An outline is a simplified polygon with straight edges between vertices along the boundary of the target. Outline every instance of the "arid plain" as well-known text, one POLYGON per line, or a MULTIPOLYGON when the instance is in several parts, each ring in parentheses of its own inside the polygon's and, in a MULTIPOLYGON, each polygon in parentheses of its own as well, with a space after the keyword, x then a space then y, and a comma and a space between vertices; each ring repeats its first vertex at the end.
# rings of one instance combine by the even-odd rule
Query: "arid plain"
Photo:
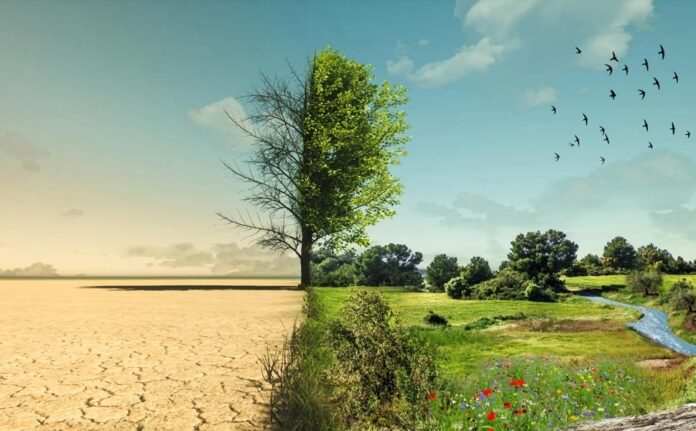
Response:
POLYGON ((262 429, 266 426, 265 391, 257 358, 266 351, 266 346, 277 347, 289 332, 301 309, 302 292, 277 287, 296 285, 296 279, 196 280, 75 279, 71 280, 0 280, 0 430, 241 430, 262 429))

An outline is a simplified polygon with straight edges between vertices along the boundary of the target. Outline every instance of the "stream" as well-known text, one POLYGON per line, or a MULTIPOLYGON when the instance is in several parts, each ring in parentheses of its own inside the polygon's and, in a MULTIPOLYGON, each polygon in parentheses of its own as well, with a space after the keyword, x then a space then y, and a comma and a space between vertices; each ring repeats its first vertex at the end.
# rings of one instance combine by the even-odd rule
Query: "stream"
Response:
POLYGON ((682 354, 689 356, 696 356, 696 345, 689 343, 673 334, 668 325, 668 315, 661 311, 646 307, 633 305, 611 300, 598 296, 593 296, 583 295, 584 298, 601 303, 635 309, 641 312, 643 316, 638 322, 626 324, 627 326, 644 336, 665 347, 682 354))

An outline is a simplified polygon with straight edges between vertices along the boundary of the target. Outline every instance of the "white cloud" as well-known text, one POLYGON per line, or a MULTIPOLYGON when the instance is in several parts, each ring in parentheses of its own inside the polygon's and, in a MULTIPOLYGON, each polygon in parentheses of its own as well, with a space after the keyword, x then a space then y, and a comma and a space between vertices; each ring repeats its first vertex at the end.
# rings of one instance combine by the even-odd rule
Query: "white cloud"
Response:
POLYGON ((555 88, 551 86, 547 86, 534 89, 530 89, 525 92, 524 97, 524 103, 529 107, 533 107, 552 103, 556 101, 557 94, 555 88))
POLYGON ((57 271, 52 265, 39 262, 37 262, 25 268, 19 268, 4 270, 0 270, 0 277, 47 277, 58 276, 57 271))
POLYGON ((414 66, 412 60, 408 57, 404 55, 395 61, 389 60, 387 62, 387 67, 388 73, 393 74, 391 75, 408 76, 412 71, 414 66))
POLYGON ((429 44, 429 40, 427 39, 421 39, 418 41, 418 45, 422 47, 424 47, 428 45, 429 44))
POLYGON ((210 129, 230 137, 235 145, 242 145, 248 143, 249 139, 241 130, 235 126, 227 115, 241 121, 245 120, 248 116, 244 108, 236 98, 230 96, 218 101, 209 104, 198 109, 194 109, 188 112, 189 119, 196 125, 210 129))
POLYGON ((50 156, 49 152, 32 144, 22 135, 10 132, 0 136, 0 155, 3 155, 19 163, 23 169, 32 172, 39 172, 41 168, 40 162, 50 156))

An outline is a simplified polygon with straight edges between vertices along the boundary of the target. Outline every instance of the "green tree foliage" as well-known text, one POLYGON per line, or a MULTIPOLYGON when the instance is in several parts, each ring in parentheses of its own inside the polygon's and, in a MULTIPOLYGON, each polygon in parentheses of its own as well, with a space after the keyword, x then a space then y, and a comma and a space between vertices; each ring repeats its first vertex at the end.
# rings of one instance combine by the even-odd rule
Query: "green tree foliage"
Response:
POLYGON ((629 273, 626 279, 626 284, 628 288, 637 293, 645 295, 656 295, 659 293, 659 289, 662 284, 663 279, 660 273, 654 270, 648 270, 646 271, 633 271, 629 273))
POLYGON ((422 282, 422 277, 417 267, 422 261, 422 254, 418 252, 413 252, 405 245, 391 243, 385 246, 374 246, 364 251, 356 261, 356 266, 359 282, 367 286, 420 286, 422 282))
POLYGON ((693 285, 686 280, 680 280, 673 285, 669 294, 669 302, 672 309, 676 311, 685 311, 688 313, 696 312, 696 291, 693 285))
POLYGON ((606 267, 622 270, 627 270, 635 268, 637 264, 637 254, 635 248, 624 238, 620 236, 617 236, 607 243, 604 248, 603 257, 603 265, 606 267))
POLYGON ((506 268, 498 272, 496 277, 478 284, 472 287, 472 297, 476 299, 495 299, 518 300, 525 299, 525 284, 528 280, 525 274, 515 271, 510 268, 506 268))
POLYGON ((446 283, 444 287, 446 294, 450 297, 454 299, 468 298, 472 296, 473 288, 466 278, 459 276, 451 279, 446 283))
POLYGON ((397 178, 391 175, 389 167, 398 163, 408 139, 404 134, 408 128, 405 112, 399 108, 407 102, 405 87, 374 83, 372 68, 349 59, 330 47, 315 54, 305 75, 292 70, 290 79, 271 79, 264 75, 259 90, 247 97, 252 111, 248 118, 231 118, 234 124, 255 141, 255 148, 246 169, 226 164, 226 168, 251 187, 246 200, 255 205, 267 218, 245 216, 240 213, 235 217, 219 215, 235 226, 257 233, 259 245, 283 252, 292 251, 300 260, 302 286, 309 286, 311 279, 310 256, 315 245, 325 243, 336 249, 350 244, 368 245, 367 227, 393 215, 402 187, 397 178))
POLYGON ((471 259, 468 265, 463 268, 461 275, 470 285, 475 285, 483 282, 492 279, 494 275, 487 260, 482 257, 474 256, 471 259))
POLYGON ((554 230, 549 230, 543 233, 539 231, 518 235, 512 242, 511 250, 508 255, 509 267, 514 270, 523 273, 531 280, 543 288, 560 289, 564 283, 557 277, 561 271, 571 267, 576 257, 578 245, 567 239, 565 233, 554 230))
POLYGON ((312 284, 318 286, 326 286, 341 287, 353 285, 356 283, 357 274, 355 266, 355 261, 357 257, 355 252, 351 250, 341 254, 336 254, 328 248, 321 248, 312 254, 311 260, 312 266, 312 284))
POLYGON ((672 268, 674 260, 673 256, 666 249, 661 249, 652 243, 648 244, 648 245, 640 247, 637 252, 639 261, 639 265, 642 269, 659 271, 662 272, 668 272, 672 268))
POLYGON ((360 291, 348 298, 342 311, 342 319, 333 322, 329 332, 329 342, 337 358, 327 375, 335 388, 335 403, 340 421, 345 428, 356 429, 416 429, 416 423, 428 413, 427 394, 433 389, 437 374, 436 361, 431 349, 395 321, 394 313, 383 298, 375 292, 360 291))
POLYGON ((426 275, 425 277, 428 284, 437 290, 443 290, 445 283, 459 275, 460 268, 456 257, 449 257, 445 254, 437 254, 434 258, 426 270, 426 275))

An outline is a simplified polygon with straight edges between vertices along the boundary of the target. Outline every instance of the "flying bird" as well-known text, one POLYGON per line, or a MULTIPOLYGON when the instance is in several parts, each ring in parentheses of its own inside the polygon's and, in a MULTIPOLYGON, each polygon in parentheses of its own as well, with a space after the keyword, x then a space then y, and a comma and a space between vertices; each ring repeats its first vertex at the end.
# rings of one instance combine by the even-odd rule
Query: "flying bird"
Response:
POLYGON ((575 138, 574 141, 579 147, 580 145, 580 140, 577 135, 574 135, 575 138))
POLYGON ((687 138, 688 139, 689 139, 691 135, 690 131, 686 131, 685 135, 687 138))
POLYGON ((603 126, 599 126, 600 131, 602 135, 606 135, 606 132, 604 127, 603 126))
POLYGON ((651 84, 656 86, 659 91, 660 89, 660 83, 658 79, 654 77, 653 80, 653 84, 651 84))
POLYGON ((600 160, 602 165, 605 164, 605 160, 606 162, 605 158, 600 156, 600 160))
POLYGON ((610 72, 609 73, 609 75, 612 75, 613 71, 613 67, 611 65, 607 64, 605 64, 606 68, 606 71, 610 72))
POLYGON ((583 113, 583 117, 582 120, 585 124, 587 127, 588 123, 588 118, 585 113, 583 113))
POLYGON ((572 142, 570 142, 568 143, 570 147, 574 147, 576 145, 572 142))
POLYGON ((555 106, 553 105, 551 105, 551 109, 554 115, 555 113, 556 115, 557 110, 555 106))
POLYGON ((577 54, 581 54, 582 52, 582 51, 579 47, 575 47, 576 53, 577 54))
POLYGON ((625 74, 628 75, 629 69, 627 65, 625 64, 622 69, 624 72, 625 70, 625 74))
POLYGON ((613 100, 616 98, 616 94, 614 90, 612 89, 611 88, 609 97, 613 100))
POLYGON ((675 71, 672 78, 673 79, 676 81, 677 84, 679 81, 679 77, 676 71, 675 71))
POLYGON ((557 162, 560 158, 560 155, 558 153, 554 153, 555 157, 555 161, 557 162))
POLYGON ((610 141, 608 135, 605 134, 604 139, 603 139, 607 144, 608 146, 610 143, 610 141))
POLYGON ((640 89, 638 91, 641 97, 641 101, 642 100, 645 98, 646 92, 644 90, 640 89))
POLYGON ((618 59, 614 51, 612 51, 612 58, 611 56, 610 61, 614 61, 618 63, 618 59))
POLYGON ((658 53, 661 57, 662 60, 664 60, 665 55, 665 51, 662 45, 660 43, 660 51, 659 49, 658 53))
POLYGON ((644 118, 643 125, 642 127, 645 128, 646 132, 650 131, 649 130, 649 126, 646 120, 644 118))
POLYGON ((653 145, 650 141, 648 147, 648 148, 653 149, 653 145))
POLYGON ((671 129, 673 136, 675 133, 675 126, 673 122, 671 124, 670 131, 671 129))
POLYGON ((647 72, 649 69, 649 64, 647 58, 644 58, 644 60, 642 64, 644 66, 645 66, 647 72))

